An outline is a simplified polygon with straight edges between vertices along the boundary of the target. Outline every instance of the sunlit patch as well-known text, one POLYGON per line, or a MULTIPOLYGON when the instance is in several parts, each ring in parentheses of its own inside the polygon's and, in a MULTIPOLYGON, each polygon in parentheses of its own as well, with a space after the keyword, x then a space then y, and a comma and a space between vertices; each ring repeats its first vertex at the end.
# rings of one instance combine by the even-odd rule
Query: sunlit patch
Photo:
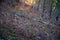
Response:
POLYGON ((20 5, 19 10, 24 10, 23 6, 21 6, 20 5))
POLYGON ((26 4, 31 6, 32 5, 36 3, 36 1, 34 0, 26 0, 25 3, 26 4))
POLYGON ((30 10, 32 6, 36 3, 36 0, 21 0, 22 4, 20 5, 19 10, 30 10))
POLYGON ((19 10, 27 10, 27 12, 30 8, 31 7, 21 6, 20 5, 19 10))

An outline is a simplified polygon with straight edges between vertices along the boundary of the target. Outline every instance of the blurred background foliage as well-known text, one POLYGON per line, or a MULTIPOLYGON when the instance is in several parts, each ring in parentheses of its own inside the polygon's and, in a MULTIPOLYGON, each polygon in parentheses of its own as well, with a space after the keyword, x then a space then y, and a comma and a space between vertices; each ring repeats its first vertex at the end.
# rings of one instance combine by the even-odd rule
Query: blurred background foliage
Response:
POLYGON ((52 11, 54 11, 56 7, 60 7, 60 0, 51 0, 52 7, 52 11))
POLYGON ((52 4, 51 8, 52 7, 51 11, 52 10, 51 14, 53 21, 60 21, 60 10, 59 12, 60 8, 60 0, 52 0, 51 6, 52 4))

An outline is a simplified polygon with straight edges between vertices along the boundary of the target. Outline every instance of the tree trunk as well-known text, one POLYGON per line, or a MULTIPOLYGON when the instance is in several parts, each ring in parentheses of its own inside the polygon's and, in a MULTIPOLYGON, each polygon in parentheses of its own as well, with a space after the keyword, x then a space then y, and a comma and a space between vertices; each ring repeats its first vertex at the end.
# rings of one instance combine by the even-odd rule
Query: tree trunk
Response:
POLYGON ((51 0, 44 0, 43 8, 43 12, 44 16, 43 18, 46 20, 49 20, 51 12, 51 0))

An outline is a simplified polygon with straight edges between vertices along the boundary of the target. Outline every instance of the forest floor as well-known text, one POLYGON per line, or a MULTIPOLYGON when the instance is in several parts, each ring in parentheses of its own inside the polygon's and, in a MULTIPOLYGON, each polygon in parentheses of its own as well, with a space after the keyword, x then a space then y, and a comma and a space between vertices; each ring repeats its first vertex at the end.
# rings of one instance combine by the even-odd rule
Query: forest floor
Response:
MULTIPOLYGON (((10 28, 6 30, 5 35, 7 31, 8 30, 12 29, 16 30, 16 34, 18 35, 18 40, 57 40, 58 39, 57 36, 58 38, 60 28, 59 28, 55 25, 50 23, 50 21, 47 21, 45 20, 41 17, 40 16, 38 13, 39 12, 33 11, 33 8, 32 10, 30 9, 26 11, 25 10, 21 11, 23 10, 17 10, 20 8, 17 8, 17 9, 3 3, 4 4, 0 6, 0 11, 1 9, 0 14, 0 22, 1 26, 0 25, 1 29, 0 27, 1 30, 3 24, 4 26, 10 28), (32 11, 29 11, 30 10, 32 11), (28 11, 28 12, 27 13, 27 11, 28 11)), ((4 32, 3 31, 3 33, 4 33, 4 32)), ((10 38, 10 40, 11 40, 11 39, 10 38)))

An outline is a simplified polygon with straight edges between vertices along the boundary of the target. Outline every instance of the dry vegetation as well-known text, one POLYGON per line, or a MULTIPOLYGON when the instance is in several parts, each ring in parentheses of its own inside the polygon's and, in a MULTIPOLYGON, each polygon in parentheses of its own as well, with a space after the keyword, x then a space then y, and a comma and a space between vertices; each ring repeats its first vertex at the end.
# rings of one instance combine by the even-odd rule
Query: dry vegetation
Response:
MULTIPOLYGON (((15 0, 12 1, 6 1, 1 3, 1 5, 0 5, 0 23, 1 25, 0 25, 0 31, 2 31, 3 30, 3 32, 0 32, 1 36, 6 37, 4 38, 5 40, 58 40, 58 38, 57 38, 59 34, 59 31, 60 30, 58 26, 56 26, 55 24, 51 23, 51 20, 46 21, 45 19, 43 19, 43 13, 41 12, 42 10, 41 11, 39 10, 38 6, 33 6, 36 5, 37 3, 33 5, 32 5, 32 1, 30 5, 28 2, 26 2, 27 4, 24 4, 24 2, 23 2, 24 0, 22 0, 22 3, 21 0, 16 2, 16 3, 15 0), (17 38, 15 39, 15 38, 17 38), (10 3, 9 3, 10 2, 10 3), (2 34, 3 33, 3 34, 2 34), (5 36, 4 35, 5 35, 5 36), (56 38, 56 39, 55 39, 56 38)), ((39 0, 38 1, 39 2, 39 0)), ((34 2, 34 1, 33 1, 34 2)), ((41 4, 40 4, 41 5, 41 4)), ((47 14, 48 15, 48 14, 47 14)), ((48 17, 48 16, 47 16, 48 17)))

